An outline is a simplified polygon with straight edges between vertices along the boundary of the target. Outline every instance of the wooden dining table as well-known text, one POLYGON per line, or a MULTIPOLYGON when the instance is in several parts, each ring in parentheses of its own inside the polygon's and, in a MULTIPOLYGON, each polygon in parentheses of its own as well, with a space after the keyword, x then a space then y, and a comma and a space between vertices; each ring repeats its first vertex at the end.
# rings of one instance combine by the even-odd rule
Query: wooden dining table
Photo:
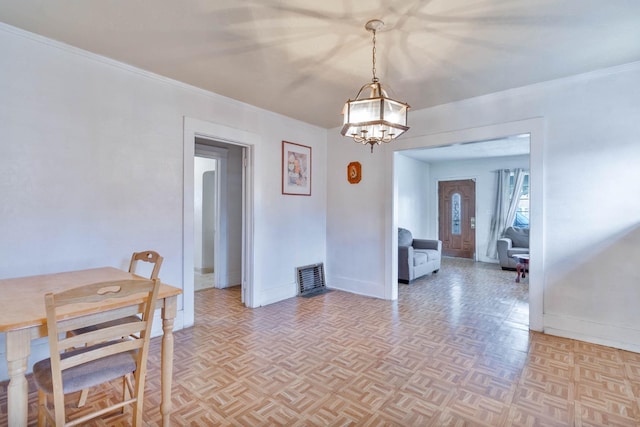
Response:
MULTIPOLYGON (((44 295, 49 292, 58 292, 87 284, 114 280, 141 279, 141 277, 113 267, 97 268, 59 273, 8 279, 0 279, 0 333, 6 333, 6 358, 8 366, 9 384, 7 390, 8 426, 13 427, 28 426, 28 385, 26 377, 28 357, 31 351, 31 340, 47 336, 44 295)), ((177 308, 177 297, 182 291, 178 288, 161 283, 158 297, 157 308, 161 308, 162 325, 163 333, 161 351, 161 374, 162 402, 160 407, 163 426, 168 426, 170 422, 171 402, 171 386, 173 366, 173 329, 177 308)), ((107 321, 120 316, 135 313, 138 304, 142 303, 140 295, 133 295, 107 305, 84 305, 69 316, 92 316, 98 321, 107 321)))

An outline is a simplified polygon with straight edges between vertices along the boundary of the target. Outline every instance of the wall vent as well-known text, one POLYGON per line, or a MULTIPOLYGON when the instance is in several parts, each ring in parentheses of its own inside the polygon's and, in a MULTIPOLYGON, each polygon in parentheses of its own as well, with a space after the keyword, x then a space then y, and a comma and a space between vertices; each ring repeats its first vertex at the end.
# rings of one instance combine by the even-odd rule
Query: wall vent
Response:
POLYGON ((326 286, 324 272, 323 263, 313 264, 296 268, 298 287, 300 296, 307 296, 316 294, 326 290, 326 286))

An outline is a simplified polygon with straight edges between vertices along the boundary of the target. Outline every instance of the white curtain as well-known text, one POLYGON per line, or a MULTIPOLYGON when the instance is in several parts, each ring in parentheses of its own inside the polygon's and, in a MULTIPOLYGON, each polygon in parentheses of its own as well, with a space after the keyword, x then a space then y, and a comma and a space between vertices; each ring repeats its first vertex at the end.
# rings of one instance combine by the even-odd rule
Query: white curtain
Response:
POLYGON ((497 175, 497 187, 495 203, 490 230, 489 243, 487 247, 486 256, 495 259, 497 258, 497 241, 503 234, 505 229, 514 222, 518 204, 522 190, 525 176, 527 171, 523 169, 516 169, 513 171, 515 180, 513 192, 510 192, 510 180, 511 170, 506 169, 496 171, 497 175))

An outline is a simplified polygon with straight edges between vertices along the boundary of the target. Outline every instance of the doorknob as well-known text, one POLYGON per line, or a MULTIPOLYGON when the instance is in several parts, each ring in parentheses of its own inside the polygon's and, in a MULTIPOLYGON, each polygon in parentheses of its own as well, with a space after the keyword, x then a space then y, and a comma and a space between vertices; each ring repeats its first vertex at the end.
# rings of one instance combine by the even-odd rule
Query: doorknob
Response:
POLYGON ((475 229, 475 225, 476 221, 475 222, 475 217, 471 217, 470 220, 470 225, 471 229, 475 229))

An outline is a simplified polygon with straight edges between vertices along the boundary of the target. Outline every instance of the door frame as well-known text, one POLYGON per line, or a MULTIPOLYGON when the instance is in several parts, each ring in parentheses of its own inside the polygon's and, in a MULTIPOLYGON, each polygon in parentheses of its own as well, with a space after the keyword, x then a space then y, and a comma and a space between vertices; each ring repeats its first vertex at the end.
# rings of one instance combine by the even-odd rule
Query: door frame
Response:
POLYGON ((220 124, 184 116, 183 121, 183 228, 182 232, 183 254, 182 266, 183 286, 183 303, 184 327, 193 326, 195 319, 194 266, 194 159, 195 153, 196 137, 212 140, 243 147, 244 156, 242 237, 243 241, 242 258, 242 283, 244 304, 248 307, 254 308, 255 295, 253 274, 254 256, 254 173, 253 169, 254 161, 254 150, 260 139, 260 135, 250 132, 244 131, 220 124))

